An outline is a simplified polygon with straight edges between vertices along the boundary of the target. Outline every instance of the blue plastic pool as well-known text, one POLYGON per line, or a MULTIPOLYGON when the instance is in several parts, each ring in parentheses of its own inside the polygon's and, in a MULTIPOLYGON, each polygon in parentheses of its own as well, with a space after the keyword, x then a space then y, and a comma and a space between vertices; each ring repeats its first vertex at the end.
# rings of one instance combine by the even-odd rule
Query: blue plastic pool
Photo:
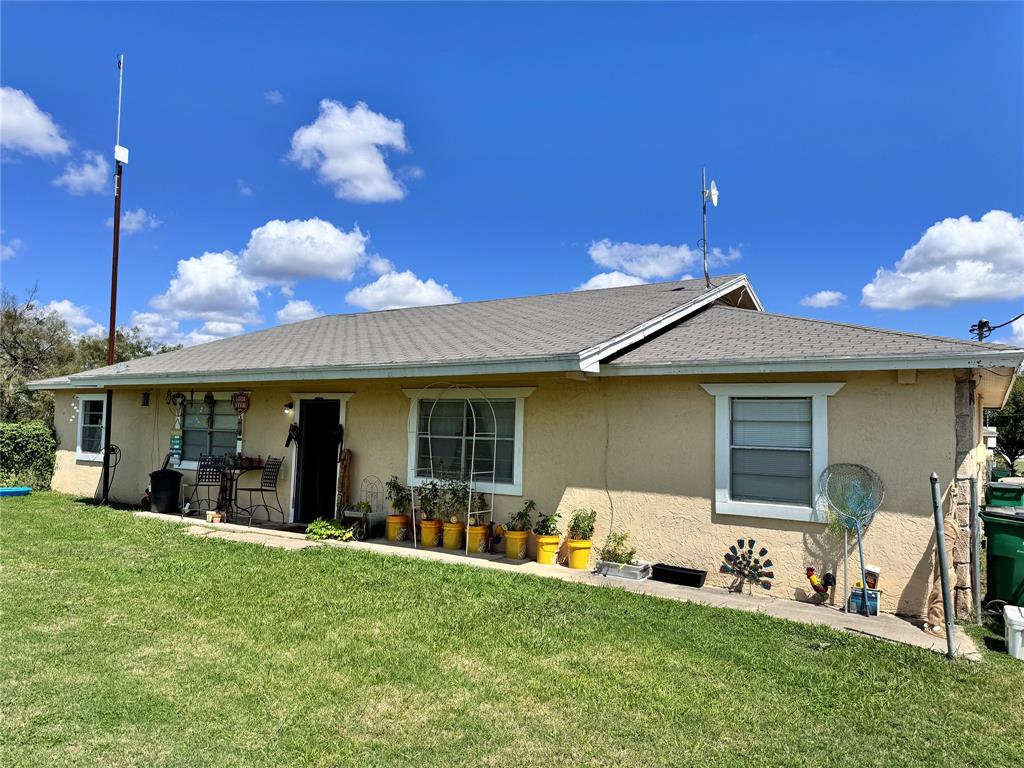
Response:
POLYGON ((28 487, 10 487, 6 488, 0 488, 0 497, 13 496, 24 496, 30 494, 32 489, 28 487))

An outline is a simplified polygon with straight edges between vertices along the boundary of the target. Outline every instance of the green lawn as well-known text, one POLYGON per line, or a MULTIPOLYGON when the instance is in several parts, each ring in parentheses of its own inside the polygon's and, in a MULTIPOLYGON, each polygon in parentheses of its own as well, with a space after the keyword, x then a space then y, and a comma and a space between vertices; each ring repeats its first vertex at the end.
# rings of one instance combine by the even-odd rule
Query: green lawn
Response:
POLYGON ((936 654, 751 614, 706 608, 555 581, 330 548, 290 552, 184 536, 177 527, 47 494, 2 503, 2 703, 0 763, 5 766, 461 766, 641 766, 1010 765, 1020 760, 1024 715, 1024 664, 991 652, 983 663, 951 662, 936 654))

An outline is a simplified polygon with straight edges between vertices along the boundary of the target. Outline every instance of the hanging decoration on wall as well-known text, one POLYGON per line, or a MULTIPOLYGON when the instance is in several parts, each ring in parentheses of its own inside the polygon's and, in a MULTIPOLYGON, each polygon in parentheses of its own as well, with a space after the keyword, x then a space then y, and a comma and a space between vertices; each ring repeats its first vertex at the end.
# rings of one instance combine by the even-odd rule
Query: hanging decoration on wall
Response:
POLYGON ((214 394, 211 392, 207 392, 203 399, 203 403, 207 418, 206 419, 208 428, 212 428, 214 423, 214 415, 216 400, 214 394))
POLYGON ((168 390, 165 397, 165 401, 175 419, 174 429, 179 430, 182 428, 181 421, 183 414, 183 410, 186 403, 187 399, 183 392, 172 392, 168 390))
POLYGON ((231 404, 236 413, 240 415, 246 413, 249 408, 250 402, 250 397, 248 392, 235 392, 231 398, 231 404))
POLYGON ((734 582, 730 587, 730 591, 741 592, 745 583, 751 592, 754 585, 770 591, 774 577, 773 564, 772 560, 767 558, 768 550, 764 545, 755 551, 757 544, 756 540, 751 538, 746 539, 740 538, 728 550, 723 556, 723 562, 720 568, 720 572, 734 576, 734 582))

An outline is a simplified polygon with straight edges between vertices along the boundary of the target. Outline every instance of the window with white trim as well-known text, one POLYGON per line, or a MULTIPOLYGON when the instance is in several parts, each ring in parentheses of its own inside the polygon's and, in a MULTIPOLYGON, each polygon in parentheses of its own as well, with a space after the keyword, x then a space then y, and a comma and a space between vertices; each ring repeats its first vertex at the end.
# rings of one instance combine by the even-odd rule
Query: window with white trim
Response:
POLYGON ((509 495, 522 495, 523 418, 524 401, 534 388, 494 388, 482 389, 457 387, 449 389, 404 390, 410 399, 408 465, 408 483, 417 486, 432 479, 460 479, 472 482, 477 490, 509 495))
POLYGON ((438 478, 480 481, 510 484, 514 482, 515 400, 453 400, 419 399, 416 462, 416 476, 420 478, 438 478))
POLYGON ((88 395, 78 395, 78 424, 76 450, 76 459, 83 461, 102 461, 103 457, 106 398, 105 394, 92 394, 88 395))
POLYGON ((843 383, 772 383, 768 384, 703 384, 703 388, 715 398, 715 512, 720 514, 819 522, 825 521, 816 504, 816 481, 828 464, 828 399, 842 388, 843 383))

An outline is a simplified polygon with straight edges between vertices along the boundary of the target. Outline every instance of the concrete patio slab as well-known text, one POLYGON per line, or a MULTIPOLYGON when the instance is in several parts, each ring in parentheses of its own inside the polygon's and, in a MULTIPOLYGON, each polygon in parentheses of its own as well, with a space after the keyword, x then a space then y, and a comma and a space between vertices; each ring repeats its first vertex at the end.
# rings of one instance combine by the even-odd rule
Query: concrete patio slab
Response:
MULTIPOLYGON (((470 554, 440 549, 417 549, 409 542, 389 542, 382 540, 363 542, 310 542, 300 533, 226 523, 209 523, 149 512, 134 512, 137 516, 182 525, 186 534, 257 544, 292 550, 324 545, 349 549, 369 551, 380 554, 479 567, 586 584, 597 587, 614 588, 671 600, 759 613, 800 623, 821 625, 878 639, 910 645, 946 654, 946 638, 933 636, 923 631, 920 623, 915 620, 889 614, 869 617, 846 613, 832 606, 805 603, 759 595, 738 594, 719 587, 694 588, 653 581, 635 582, 597 575, 588 571, 574 571, 560 565, 541 565, 532 561, 515 561, 493 554, 470 554)), ((954 629, 955 656, 979 662, 982 658, 974 641, 957 625, 954 629)))

